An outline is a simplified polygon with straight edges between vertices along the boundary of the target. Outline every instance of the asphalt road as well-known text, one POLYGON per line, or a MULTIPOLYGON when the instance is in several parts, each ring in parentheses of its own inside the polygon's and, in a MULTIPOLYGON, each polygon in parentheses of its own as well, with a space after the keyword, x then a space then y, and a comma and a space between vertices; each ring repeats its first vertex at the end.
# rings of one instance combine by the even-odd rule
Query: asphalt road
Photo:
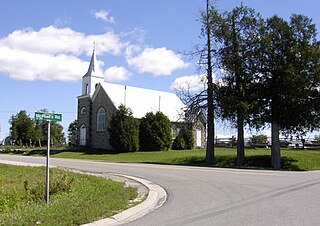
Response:
MULTIPOLYGON (((150 180, 162 186, 168 193, 168 200, 162 207, 140 219, 127 225, 223 225, 320 225, 320 171, 302 172, 263 171, 228 169, 195 167, 173 166, 146 164, 118 163, 110 163, 95 161, 63 159, 57 159, 51 158, 52 165, 93 172, 105 172, 120 173, 150 180)), ((0 155, 0 159, 36 163, 44 163, 46 158, 0 155)))

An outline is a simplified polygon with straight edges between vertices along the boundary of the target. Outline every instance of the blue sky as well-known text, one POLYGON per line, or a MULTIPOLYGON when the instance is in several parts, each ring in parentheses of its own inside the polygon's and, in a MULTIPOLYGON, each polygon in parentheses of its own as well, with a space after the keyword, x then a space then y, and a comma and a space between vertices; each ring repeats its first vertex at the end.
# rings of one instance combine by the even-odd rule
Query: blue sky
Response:
MULTIPOLYGON (((160 1, 140 0, 92 0, 88 1, 66 0, 45 1, 39 0, 20 1, 16 0, 6 0, 1 2, 0 13, 0 82, 1 86, 0 123, 1 128, 0 140, 9 134, 9 117, 21 110, 25 110, 33 117, 35 111, 45 108, 63 114, 63 124, 65 131, 72 120, 76 119, 77 103, 76 97, 81 94, 81 77, 85 74, 88 67, 94 40, 98 60, 107 80, 113 82, 154 89, 174 92, 173 88, 187 81, 194 82, 197 74, 195 63, 197 59, 191 59, 182 54, 194 50, 195 45, 199 44, 200 24, 198 20, 200 16, 200 11, 205 5, 205 0, 164 0, 160 1)), ((275 0, 263 1, 250 0, 242 2, 260 12, 265 18, 275 14, 288 19, 292 13, 303 14, 311 17, 319 30, 320 22, 319 10, 320 6, 320 0, 310 0, 306 1, 296 0, 275 0)), ((241 1, 231 0, 226 1, 216 0, 216 7, 222 11, 231 9, 235 6, 239 5, 241 1)), ((217 133, 222 134, 234 133, 228 126, 218 124, 217 133)))

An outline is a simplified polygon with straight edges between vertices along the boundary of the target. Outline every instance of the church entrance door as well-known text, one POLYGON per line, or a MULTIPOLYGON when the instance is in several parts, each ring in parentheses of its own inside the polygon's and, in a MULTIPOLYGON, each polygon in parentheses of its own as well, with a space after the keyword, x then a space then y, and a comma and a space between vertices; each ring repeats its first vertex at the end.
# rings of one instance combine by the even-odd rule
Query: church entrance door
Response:
POLYGON ((201 140, 202 136, 202 132, 201 129, 197 129, 196 132, 196 145, 197 147, 201 147, 202 145, 202 141, 201 143, 202 139, 201 140))

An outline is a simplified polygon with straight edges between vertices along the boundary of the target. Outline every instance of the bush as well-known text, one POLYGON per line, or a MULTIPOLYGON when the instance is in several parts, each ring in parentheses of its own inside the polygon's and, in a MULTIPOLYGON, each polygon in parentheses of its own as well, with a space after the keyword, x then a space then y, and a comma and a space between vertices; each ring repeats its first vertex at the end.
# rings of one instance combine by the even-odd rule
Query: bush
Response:
POLYGON ((181 129, 177 137, 174 139, 172 147, 173 150, 190 150, 194 148, 194 144, 195 142, 192 131, 191 130, 183 129, 181 129))
MULTIPOLYGON (((24 180, 24 189, 26 193, 28 201, 31 202, 36 202, 36 203, 45 201, 46 196, 45 191, 46 185, 44 180, 39 181, 36 183, 30 184, 28 180, 24 180)), ((57 174, 59 175, 55 175, 50 179, 49 188, 49 194, 52 195, 59 194, 61 193, 70 191, 74 180, 75 179, 64 174, 57 174)))
POLYGON ((156 114, 149 112, 141 119, 140 124, 139 138, 140 142, 140 151, 160 151, 167 150, 170 148, 172 141, 172 133, 170 119, 169 121, 168 117, 161 112, 157 112, 156 114))
POLYGON ((139 125, 138 120, 133 117, 131 110, 120 104, 118 111, 114 112, 111 118, 109 131, 110 135, 110 144, 114 147, 116 151, 121 152, 134 152, 139 150, 139 125))
POLYGON ((183 137, 178 135, 174 140, 172 145, 172 149, 175 150, 184 150, 185 148, 185 141, 183 137))

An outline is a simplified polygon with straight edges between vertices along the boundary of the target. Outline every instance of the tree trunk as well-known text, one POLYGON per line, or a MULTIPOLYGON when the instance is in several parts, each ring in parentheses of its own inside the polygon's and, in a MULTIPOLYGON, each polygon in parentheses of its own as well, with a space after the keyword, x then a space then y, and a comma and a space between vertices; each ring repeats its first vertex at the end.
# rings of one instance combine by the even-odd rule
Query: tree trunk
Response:
POLYGON ((277 121, 276 120, 272 120, 271 129, 272 144, 271 157, 271 164, 274 169, 281 169, 281 157, 280 148, 279 129, 279 125, 277 121))
POLYGON ((237 122, 237 134, 238 138, 237 143, 237 160, 236 162, 237 166, 243 166, 244 164, 245 157, 244 146, 244 122, 243 117, 239 114, 238 113, 237 122))
POLYGON ((207 51, 207 80, 208 85, 207 92, 207 102, 208 106, 207 111, 207 127, 208 125, 207 132, 207 138, 206 155, 205 160, 207 164, 212 164, 214 161, 214 114, 213 93, 213 86, 212 71, 211 50, 210 26, 209 13, 209 0, 207 0, 206 3, 206 19, 207 51))

